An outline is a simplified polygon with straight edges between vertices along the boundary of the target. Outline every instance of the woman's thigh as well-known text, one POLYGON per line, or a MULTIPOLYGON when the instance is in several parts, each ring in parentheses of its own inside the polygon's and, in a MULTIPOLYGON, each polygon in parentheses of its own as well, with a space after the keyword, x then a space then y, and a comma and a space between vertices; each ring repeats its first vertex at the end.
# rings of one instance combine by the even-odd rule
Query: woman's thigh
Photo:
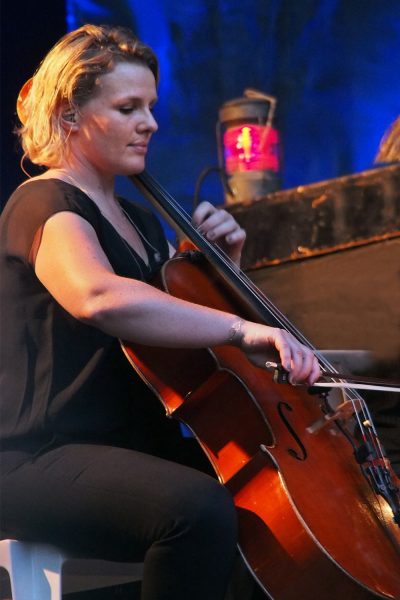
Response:
POLYGON ((165 539, 174 539, 190 528, 198 532, 208 532, 215 539, 215 527, 226 537, 226 545, 231 545, 235 535, 234 511, 231 500, 222 486, 211 477, 191 468, 132 450, 108 446, 85 444, 68 444, 43 453, 35 458, 27 456, 11 469, 6 466, 13 462, 9 452, 3 455, 2 495, 1 499, 2 531, 9 535, 61 545, 67 549, 114 560, 141 560, 154 542, 165 539))

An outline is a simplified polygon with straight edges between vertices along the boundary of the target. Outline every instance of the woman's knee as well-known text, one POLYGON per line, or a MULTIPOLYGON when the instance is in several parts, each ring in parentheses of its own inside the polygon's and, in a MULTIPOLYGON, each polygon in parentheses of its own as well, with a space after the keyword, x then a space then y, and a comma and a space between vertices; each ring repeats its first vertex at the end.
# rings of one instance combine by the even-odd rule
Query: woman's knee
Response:
POLYGON ((214 541, 218 537, 223 544, 224 539, 228 545, 234 545, 236 541, 237 530, 236 515, 235 509, 232 497, 228 491, 220 484, 215 480, 207 476, 203 477, 194 485, 182 511, 181 516, 181 523, 185 523, 190 529, 193 535, 207 536, 212 532, 214 541))

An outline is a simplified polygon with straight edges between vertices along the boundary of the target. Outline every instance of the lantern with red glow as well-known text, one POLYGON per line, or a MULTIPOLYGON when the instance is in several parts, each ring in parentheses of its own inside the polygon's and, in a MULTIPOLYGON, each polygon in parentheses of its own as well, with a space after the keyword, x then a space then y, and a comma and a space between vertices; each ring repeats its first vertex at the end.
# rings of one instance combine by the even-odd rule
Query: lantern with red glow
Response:
POLYGON ((240 202, 256 200, 280 188, 280 152, 279 135, 273 121, 276 103, 276 99, 272 97, 253 90, 245 90, 244 97, 226 102, 220 109, 217 130, 217 139, 220 163, 226 178, 226 202, 230 204, 240 202))

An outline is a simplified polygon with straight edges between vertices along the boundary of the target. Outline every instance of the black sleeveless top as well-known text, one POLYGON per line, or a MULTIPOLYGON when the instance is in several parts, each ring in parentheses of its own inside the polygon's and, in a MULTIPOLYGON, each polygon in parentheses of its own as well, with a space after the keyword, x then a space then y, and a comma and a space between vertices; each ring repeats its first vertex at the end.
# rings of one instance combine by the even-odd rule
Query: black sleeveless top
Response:
POLYGON ((76 187, 56 179, 30 181, 15 191, 8 202, 0 219, 0 314, 1 339, 0 346, 0 437, 3 448, 21 447, 26 441, 32 447, 39 447, 57 438, 116 443, 141 448, 146 445, 147 428, 153 419, 146 389, 120 350, 119 341, 88 325, 77 321, 59 305, 37 278, 28 258, 35 234, 51 215, 63 211, 72 211, 88 221, 95 230, 99 241, 115 272, 121 276, 149 281, 168 257, 168 245, 160 224, 151 212, 129 201, 120 199, 123 208, 151 245, 145 244, 149 254, 149 267, 141 258, 121 237, 113 227, 102 215, 94 202, 76 187))

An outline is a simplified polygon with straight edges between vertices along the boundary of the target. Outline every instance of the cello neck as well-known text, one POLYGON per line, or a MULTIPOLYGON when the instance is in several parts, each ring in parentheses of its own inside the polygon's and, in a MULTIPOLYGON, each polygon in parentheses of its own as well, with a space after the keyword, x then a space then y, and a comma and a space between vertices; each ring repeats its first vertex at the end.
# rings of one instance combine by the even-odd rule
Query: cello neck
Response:
POLYGON ((175 200, 148 172, 144 171, 140 174, 129 177, 135 186, 141 191, 173 227, 178 229, 199 249, 220 275, 235 291, 240 298, 262 322, 266 322, 271 326, 283 328, 289 331, 303 343, 312 346, 278 309, 260 292, 249 279, 229 258, 217 245, 211 243, 192 225, 190 217, 175 200))

